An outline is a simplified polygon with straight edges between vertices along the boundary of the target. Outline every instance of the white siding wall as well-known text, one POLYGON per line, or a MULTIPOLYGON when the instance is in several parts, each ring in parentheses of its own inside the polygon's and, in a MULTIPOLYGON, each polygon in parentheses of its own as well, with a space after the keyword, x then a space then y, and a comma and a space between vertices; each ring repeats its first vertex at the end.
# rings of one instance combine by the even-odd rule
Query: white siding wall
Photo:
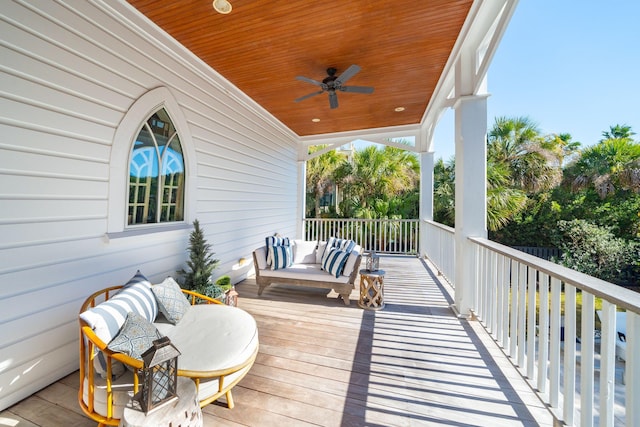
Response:
POLYGON ((199 219, 221 265, 216 274, 230 273, 236 282, 246 275, 250 266, 236 268, 239 257, 250 259, 251 251, 263 242, 264 236, 277 232, 293 236, 296 229, 297 171, 297 138, 217 75, 176 45, 125 4, 105 6, 101 0, 4 1, 0 13, 0 244, 0 410, 7 407, 77 368, 78 308, 89 294, 109 285, 124 283, 139 269, 154 282, 174 273, 185 261, 189 229, 185 229, 107 240, 109 201, 125 197, 126 187, 109 191, 112 148, 128 141, 114 141, 117 127, 134 101, 156 87, 164 87, 172 94, 188 126, 190 145, 186 150, 194 155, 193 205, 187 219, 199 219))

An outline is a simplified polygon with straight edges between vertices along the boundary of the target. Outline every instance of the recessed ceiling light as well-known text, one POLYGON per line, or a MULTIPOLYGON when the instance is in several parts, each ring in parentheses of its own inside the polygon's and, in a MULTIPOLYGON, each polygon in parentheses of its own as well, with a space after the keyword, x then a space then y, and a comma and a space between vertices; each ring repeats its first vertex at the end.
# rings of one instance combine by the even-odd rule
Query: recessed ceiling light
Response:
POLYGON ((320 119, 318 118, 313 118, 312 121, 313 122, 315 123, 320 122, 320 119))
POLYGON ((393 110, 396 112, 401 112, 405 110, 405 107, 397 107, 393 110))
POLYGON ((232 9, 232 5, 226 0, 214 0, 212 4, 214 9, 219 13, 224 14, 228 14, 230 13, 232 9))

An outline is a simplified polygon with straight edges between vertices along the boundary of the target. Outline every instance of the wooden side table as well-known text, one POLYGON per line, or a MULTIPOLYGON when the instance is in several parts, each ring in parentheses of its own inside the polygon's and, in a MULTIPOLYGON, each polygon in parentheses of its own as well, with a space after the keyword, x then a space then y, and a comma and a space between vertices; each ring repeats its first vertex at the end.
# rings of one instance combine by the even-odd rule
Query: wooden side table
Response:
POLYGON ((146 414, 142 411, 139 404, 136 400, 132 399, 124 410, 119 426, 122 427, 156 427, 160 426, 173 427, 203 427, 203 418, 194 381, 188 378, 182 377, 178 377, 178 382, 177 391, 178 399, 150 412, 146 414))
POLYGON ((385 270, 370 271, 365 269, 359 270, 360 278, 360 296, 358 304, 361 308, 369 310, 379 310, 384 308, 384 280, 385 270))

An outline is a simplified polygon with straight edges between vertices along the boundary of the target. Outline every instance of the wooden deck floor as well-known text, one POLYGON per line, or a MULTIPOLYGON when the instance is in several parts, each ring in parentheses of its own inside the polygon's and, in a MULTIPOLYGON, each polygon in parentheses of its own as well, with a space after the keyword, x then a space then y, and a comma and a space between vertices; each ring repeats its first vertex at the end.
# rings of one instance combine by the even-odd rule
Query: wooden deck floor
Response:
MULTIPOLYGON (((260 353, 251 371, 234 390, 235 409, 230 410, 216 402, 203 409, 206 426, 413 426, 436 425, 461 426, 521 426, 552 425, 552 417, 507 359, 477 323, 456 318, 449 307, 451 302, 445 288, 433 275, 423 260, 405 257, 385 257, 380 261, 387 273, 385 280, 385 309, 377 312, 363 310, 357 306, 358 292, 354 289, 351 306, 346 307, 335 294, 316 289, 274 285, 258 297, 255 282, 250 279, 239 284, 240 305, 257 319, 260 337, 260 353)), ((96 425, 82 415, 76 400, 77 372, 0 413, 0 426, 91 426, 96 425)))

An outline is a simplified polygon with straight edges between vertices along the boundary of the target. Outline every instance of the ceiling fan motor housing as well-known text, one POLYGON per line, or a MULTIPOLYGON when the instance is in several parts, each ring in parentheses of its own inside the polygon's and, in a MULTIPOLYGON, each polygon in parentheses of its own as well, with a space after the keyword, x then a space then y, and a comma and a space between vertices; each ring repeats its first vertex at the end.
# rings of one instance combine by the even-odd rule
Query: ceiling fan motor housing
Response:
POLYGON ((322 90, 315 92, 309 94, 296 99, 295 102, 299 102, 306 99, 324 92, 328 92, 330 108, 333 109, 338 107, 338 103, 336 91, 359 93, 363 93, 367 94, 373 92, 373 87, 359 86, 343 86, 344 83, 360 71, 360 67, 354 64, 353 64, 338 77, 336 75, 337 69, 333 67, 327 68, 327 76, 321 82, 302 76, 297 76, 296 79, 319 86, 322 90))

